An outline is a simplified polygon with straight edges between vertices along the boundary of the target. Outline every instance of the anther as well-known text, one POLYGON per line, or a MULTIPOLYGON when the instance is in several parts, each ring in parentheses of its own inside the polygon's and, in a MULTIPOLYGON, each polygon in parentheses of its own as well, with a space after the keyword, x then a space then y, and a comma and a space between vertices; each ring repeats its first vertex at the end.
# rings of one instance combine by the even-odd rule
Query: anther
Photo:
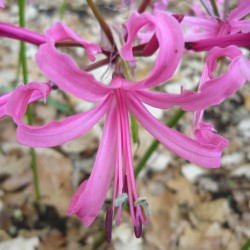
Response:
POLYGON ((127 180, 127 175, 124 175, 123 186, 122 192, 124 193, 128 193, 128 189, 127 180))
POLYGON ((141 220, 139 216, 137 216, 136 221, 136 225, 134 225, 134 231, 136 238, 140 238, 142 235, 142 224, 141 220))
POLYGON ((109 208, 106 213, 105 228, 105 238, 108 243, 111 243, 112 237, 112 226, 113 216, 113 212, 112 208, 109 208))
POLYGON ((127 193, 123 193, 118 197, 116 198, 114 202, 114 206, 117 207, 122 206, 124 202, 128 200, 128 194, 127 193))
POLYGON ((152 214, 152 210, 150 205, 146 197, 141 197, 137 198, 134 202, 134 206, 138 206, 138 205, 143 207, 143 209, 144 207, 146 211, 148 216, 150 216, 152 214))

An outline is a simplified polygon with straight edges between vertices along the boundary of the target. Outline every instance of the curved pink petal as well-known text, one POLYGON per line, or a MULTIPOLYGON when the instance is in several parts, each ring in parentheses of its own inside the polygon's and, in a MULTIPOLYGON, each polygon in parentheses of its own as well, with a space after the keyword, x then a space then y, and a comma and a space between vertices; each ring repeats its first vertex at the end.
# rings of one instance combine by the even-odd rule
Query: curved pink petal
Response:
POLYGON ((146 79, 136 82, 129 82, 128 80, 124 87, 128 89, 148 88, 164 82, 168 80, 172 76, 178 65, 180 61, 183 51, 183 36, 178 21, 173 17, 164 12, 156 11, 153 15, 146 13, 140 14, 135 11, 128 21, 126 25, 128 33, 128 37, 126 42, 121 50, 121 54, 124 60, 131 61, 135 61, 132 50, 133 42, 139 30, 145 26, 154 27, 155 34, 157 38, 159 44, 159 48, 158 55, 156 59, 155 64, 151 72, 146 79))
MULTIPOLYGON (((234 46, 229 46, 225 48, 216 47, 214 48, 210 51, 209 52, 206 59, 206 63, 208 71, 208 76, 211 78, 213 78, 213 72, 216 70, 217 66, 217 62, 218 58, 223 57, 229 57, 232 61, 233 63, 234 59, 235 59, 241 56, 242 56, 242 52, 238 47, 234 46)), ((231 65, 230 63, 229 67, 230 69, 230 65, 231 65)), ((228 71, 230 71, 229 69, 228 71)))
POLYGON ((12 94, 12 92, 8 92, 10 93, 5 94, 0 97, 0 118, 4 117, 6 114, 6 110, 5 112, 6 105, 9 99, 12 94))
POLYGON ((199 137, 195 140, 187 137, 179 132, 172 129, 163 124, 153 117, 138 99, 134 95, 129 98, 128 104, 129 110, 148 132, 150 133, 165 146, 171 150, 178 155, 185 159, 205 167, 216 168, 220 166, 220 160, 223 148, 228 145, 228 141, 224 138, 220 136, 215 134, 207 138, 207 140, 199 140, 199 137))
POLYGON ((231 12, 228 16, 228 18, 227 18, 229 22, 232 20, 238 20, 242 18, 250 13, 250 4, 249 0, 240 0, 240 1, 237 7, 231 11, 231 12))
POLYGON ((53 121, 48 124, 41 126, 32 126, 24 124, 21 119, 24 114, 26 110, 31 97, 35 92, 39 92, 43 94, 45 99, 47 94, 47 89, 43 86, 44 84, 36 85, 38 84, 30 84, 18 87, 11 96, 7 104, 6 113, 11 116, 17 125, 17 138, 19 142, 25 145, 33 147, 51 147, 59 145, 74 139, 85 133, 97 123, 104 115, 107 111, 109 107, 110 102, 110 98, 108 98, 103 102, 91 110, 87 112, 77 114, 66 118, 59 122, 53 121), (16 103, 20 104, 17 107, 16 103))
POLYGON ((193 91, 187 91, 183 93, 179 94, 175 94, 159 92, 155 92, 146 90, 139 90, 135 92, 138 98, 143 102, 153 107, 162 109, 166 109, 174 106, 178 106, 182 108, 183 110, 188 111, 193 111, 197 109, 198 107, 191 103, 189 102, 191 101, 196 97, 196 93, 193 91))
POLYGON ((223 142, 226 144, 229 142, 226 139, 219 135, 214 133, 215 132, 216 132, 212 124, 207 123, 203 122, 200 122, 198 126, 199 127, 195 129, 194 133, 197 140, 202 143, 207 144, 211 144, 211 143, 215 145, 219 144, 223 142))
POLYGON ((45 35, 47 37, 45 38, 53 39, 55 43, 60 42, 65 40, 74 41, 82 45, 86 50, 86 52, 90 60, 93 61, 95 60, 94 54, 99 53, 102 51, 100 47, 100 46, 91 42, 77 35, 75 32, 65 25, 59 22, 57 22, 51 27, 53 28, 48 29, 45 35))
POLYGON ((248 81, 249 83, 250 81, 250 61, 245 56, 241 57, 241 58, 239 62, 239 66, 241 71, 243 75, 248 81))
MULTIPOLYGON (((29 103, 33 102, 42 98, 43 96, 44 98, 44 94, 47 95, 51 90, 50 84, 48 83, 38 83, 32 82, 34 83, 29 83, 29 86, 33 85, 33 86, 37 85, 44 84, 41 90, 42 91, 34 91, 31 96, 29 100, 29 103), (43 88, 44 90, 44 91, 42 90, 43 88)), ((13 94, 15 90, 14 90, 0 97, 0 118, 1 118, 6 115, 6 106, 12 94, 13 94)), ((15 104, 17 103, 14 103, 9 105, 12 105, 14 108, 16 105, 17 111, 20 107, 15 104)), ((16 99, 19 100, 19 99, 20 98, 16 99)), ((16 87, 19 88, 21 87, 16 87)))
POLYGON ((250 20, 243 20, 239 21, 231 21, 230 24, 230 32, 231 34, 235 34, 239 32, 245 33, 250 32, 250 20))
POLYGON ((226 48, 215 48, 210 51, 207 57, 205 66, 206 70, 206 75, 203 74, 202 82, 197 92, 189 91, 178 94, 172 94, 142 90, 136 91, 137 96, 144 102, 149 105, 158 108, 165 109, 173 106, 177 106, 186 111, 196 111, 204 109, 210 106, 219 104, 225 100, 228 97, 235 93, 245 82, 249 77, 250 71, 248 67, 250 62, 243 56, 241 50, 235 46, 231 46, 226 48), (231 63, 229 64, 227 72, 216 78, 213 77, 213 73, 218 65, 216 63, 218 58, 223 56, 227 56, 231 58, 231 63))
POLYGON ((213 18, 209 19, 194 17, 189 16, 185 16, 182 22, 181 21, 181 25, 184 31, 184 41, 187 42, 198 41, 202 39, 205 39, 210 38, 216 36, 218 32, 220 27, 218 21, 213 18))
POLYGON ((21 120, 26 111, 28 104, 31 102, 44 97, 44 101, 46 101, 46 96, 50 93, 51 89, 51 87, 49 83, 32 82, 26 85, 21 85, 16 88, 12 93, 12 94, 9 99, 6 106, 6 114, 12 116, 13 119, 17 124, 22 123, 21 120))
POLYGON ((90 74, 80 69, 72 58, 64 53, 61 52, 56 49, 55 44, 57 42, 67 40, 72 40, 77 42, 81 44, 85 47, 88 54, 90 58, 94 59, 93 54, 99 52, 100 50, 99 46, 91 43, 79 37, 71 30, 67 27, 60 23, 56 23, 53 27, 47 31, 46 35, 47 43, 40 46, 38 51, 36 55, 36 60, 37 64, 40 69, 48 78, 56 83, 59 88, 79 98, 87 101, 94 102, 103 100, 110 91, 105 85, 98 81, 90 74))
POLYGON ((103 133, 100 144, 97 154, 95 163, 92 171, 90 177, 87 182, 83 183, 76 192, 72 199, 69 207, 68 214, 77 214, 81 219, 83 223, 86 227, 91 224, 98 214, 103 204, 105 199, 114 173, 116 157, 117 143, 117 118, 116 105, 115 98, 113 98, 113 102, 105 120, 103 133))

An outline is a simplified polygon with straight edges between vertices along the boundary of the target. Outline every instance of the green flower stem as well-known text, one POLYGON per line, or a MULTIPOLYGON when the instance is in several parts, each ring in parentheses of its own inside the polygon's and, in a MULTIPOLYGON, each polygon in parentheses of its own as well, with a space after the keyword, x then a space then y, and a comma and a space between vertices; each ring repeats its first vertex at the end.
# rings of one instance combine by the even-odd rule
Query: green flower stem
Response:
POLYGON ((216 0, 210 0, 210 2, 212 6, 214 12, 217 17, 220 17, 216 2, 214 1, 216 0))
MULTIPOLYGON (((39 201, 41 197, 39 187, 39 180, 37 171, 36 160, 36 155, 35 150, 34 148, 30 148, 31 162, 31 166, 33 177, 36 200, 39 201)), ((26 47, 24 42, 20 42, 20 63, 22 68, 23 82, 24 84, 28 83, 28 73, 27 69, 26 52, 26 47)), ((20 0, 18 1, 19 7, 19 23, 20 27, 25 27, 25 0, 20 0)), ((28 107, 26 113, 29 125, 32 125, 32 116, 30 107, 28 107)))
MULTIPOLYGON (((135 176, 137 177, 143 168, 145 167, 146 163, 150 157, 157 148, 160 143, 158 140, 154 140, 149 147, 142 158, 140 160, 135 168, 135 176)), ((167 126, 171 128, 172 127, 174 126, 185 113, 186 112, 182 110, 178 110, 169 122, 166 123, 167 126)))
POLYGON ((105 231, 103 228, 100 233, 99 237, 95 242, 93 246, 93 249, 97 249, 104 243, 105 239, 105 231))
POLYGON ((67 0, 63 0, 63 1, 60 7, 59 12, 59 17, 61 21, 63 20, 65 13, 65 12, 67 5, 67 0))
POLYGON ((240 250, 250 250, 250 240, 249 238, 245 244, 244 244, 240 250))
POLYGON ((94 15, 98 21, 103 31, 106 35, 110 42, 113 47, 116 48, 115 43, 113 37, 113 36, 109 27, 105 20, 98 9, 95 4, 92 0, 86 0, 88 5, 91 9, 94 15))

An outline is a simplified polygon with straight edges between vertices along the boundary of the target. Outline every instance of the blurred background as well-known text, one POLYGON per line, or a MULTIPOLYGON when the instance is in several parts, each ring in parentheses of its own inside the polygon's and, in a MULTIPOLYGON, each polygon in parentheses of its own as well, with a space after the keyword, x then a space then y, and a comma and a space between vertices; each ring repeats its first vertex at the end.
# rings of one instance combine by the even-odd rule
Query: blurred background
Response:
MULTIPOLYGON (((135 238, 129 214, 124 210, 121 226, 113 228, 112 243, 108 245, 103 239, 103 232, 106 209, 110 206, 112 198, 112 187, 99 216, 89 228, 84 228, 80 220, 75 216, 67 217, 66 212, 71 197, 78 185, 90 175, 102 131, 103 120, 86 135, 56 148, 37 149, 37 162, 42 200, 38 203, 35 199, 30 162, 29 148, 20 145, 16 140, 14 123, 8 117, 0 120, 0 250, 86 250, 90 249, 141 250, 245 250, 249 249, 250 227, 249 199, 250 195, 250 87, 247 83, 240 91, 220 105, 209 109, 205 113, 205 120, 213 123, 218 133, 229 139, 230 144, 223 153, 221 169, 205 169, 181 159, 160 145, 150 158, 136 180, 139 196, 146 196, 152 208, 152 214, 150 224, 143 227, 143 237, 139 239, 135 238)), ((81 36, 93 42, 99 43, 101 38, 99 25, 93 16, 85 1, 75 0, 58 1, 34 0, 26 3, 26 27, 42 34, 56 21, 60 20, 71 28, 81 36)), ((34 124, 45 124, 52 120, 59 120, 70 115, 91 109, 93 105, 59 91, 54 91, 50 96, 46 105, 39 102, 32 105, 34 124)), ((178 94, 182 85, 185 89, 191 89, 198 84, 203 67, 206 53, 188 53, 184 54, 181 64, 171 80, 156 89, 178 94)), ((6 93, 22 82, 21 72, 18 68, 19 42, 5 38, 0 38, 0 94, 6 93)), ((136 4, 129 8, 119 6, 119 1, 97 0, 97 5, 105 18, 114 26, 127 20, 136 4)), ((47 81, 35 64, 34 56, 38 47, 27 44, 28 76, 30 81, 47 81)), ((5 0, 6 8, 0 11, 0 21, 18 25, 18 8, 17 1, 5 0)), ((139 145, 134 145, 134 161, 136 165, 154 139, 141 127, 139 132, 140 140, 139 145)), ((145 60, 137 60, 136 79, 145 78, 154 64, 155 55, 145 60)), ((191 13, 192 1, 170 1, 169 10, 178 13, 191 13)), ((63 51, 71 54, 81 68, 88 64, 83 48, 78 48, 63 49, 63 51)), ((178 123, 176 129, 190 135, 193 115, 187 112, 178 123)), ((106 83, 111 80, 112 70, 107 66, 93 71, 94 76, 106 83)), ((150 109, 154 116, 165 122, 172 118, 177 109, 167 110, 150 109)))

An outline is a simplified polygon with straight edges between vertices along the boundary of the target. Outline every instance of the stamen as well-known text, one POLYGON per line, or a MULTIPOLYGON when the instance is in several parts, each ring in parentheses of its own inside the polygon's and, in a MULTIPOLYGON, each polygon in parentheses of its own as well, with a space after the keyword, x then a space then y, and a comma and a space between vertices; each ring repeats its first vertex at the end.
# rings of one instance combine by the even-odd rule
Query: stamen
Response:
POLYGON ((124 179, 123 184, 124 182, 122 192, 124 193, 128 193, 128 189, 127 180, 127 175, 124 175, 124 179))
POLYGON ((139 206, 137 205, 142 206, 143 206, 143 209, 144 207, 146 211, 148 216, 150 216, 152 214, 152 210, 150 205, 146 197, 140 197, 134 201, 134 206, 139 206))
POLYGON ((134 225, 134 231, 136 238, 140 238, 142 235, 142 223, 139 215, 138 217, 137 215, 136 220, 136 225, 134 225))
POLYGON ((127 193, 123 193, 118 197, 116 198, 114 202, 114 206, 117 207, 122 206, 124 202, 128 200, 128 194, 127 193))
POLYGON ((109 208, 106 213, 105 228, 105 238, 108 243, 111 243, 112 237, 112 224, 113 216, 113 212, 112 208, 109 208))

